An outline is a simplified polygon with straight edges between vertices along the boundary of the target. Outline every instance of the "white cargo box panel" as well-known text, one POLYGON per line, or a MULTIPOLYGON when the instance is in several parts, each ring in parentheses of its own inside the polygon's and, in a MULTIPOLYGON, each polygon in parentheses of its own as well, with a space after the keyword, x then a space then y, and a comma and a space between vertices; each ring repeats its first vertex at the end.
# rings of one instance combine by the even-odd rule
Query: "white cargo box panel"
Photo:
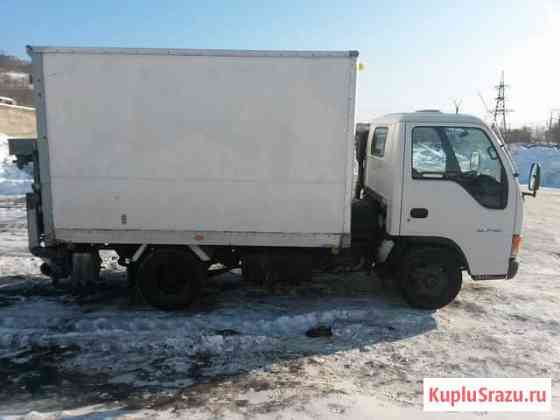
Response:
POLYGON ((59 48, 29 47, 35 80, 45 225, 48 240, 100 243, 181 243, 286 246, 345 246, 349 240, 357 52, 296 52, 59 48))

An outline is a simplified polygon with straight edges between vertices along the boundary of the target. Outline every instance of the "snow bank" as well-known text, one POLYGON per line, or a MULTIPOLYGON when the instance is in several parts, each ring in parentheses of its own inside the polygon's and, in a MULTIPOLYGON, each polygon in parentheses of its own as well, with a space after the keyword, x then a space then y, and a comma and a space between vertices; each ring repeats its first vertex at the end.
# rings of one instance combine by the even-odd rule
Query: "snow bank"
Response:
POLYGON ((29 165, 23 170, 18 169, 15 163, 13 163, 14 157, 9 155, 7 136, 0 133, 0 195, 20 195, 31 191, 32 177, 32 171, 30 165, 29 165))
POLYGON ((520 173, 520 183, 527 184, 528 180, 528 174, 532 163, 536 162, 540 164, 542 168, 542 186, 560 188, 560 148, 546 145, 511 145, 510 148, 520 173))

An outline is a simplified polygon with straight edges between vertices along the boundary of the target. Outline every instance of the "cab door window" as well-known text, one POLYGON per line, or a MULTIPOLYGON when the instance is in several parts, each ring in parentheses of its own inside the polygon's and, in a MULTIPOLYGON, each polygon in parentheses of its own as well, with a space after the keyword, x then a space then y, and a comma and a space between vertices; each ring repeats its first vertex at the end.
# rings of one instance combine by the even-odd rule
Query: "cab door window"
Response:
POLYGON ((484 131, 478 128, 466 127, 423 127, 415 127, 412 131, 412 177, 415 179, 452 181, 457 183, 462 187, 478 202, 485 207, 493 209, 504 209, 507 204, 507 179, 504 168, 494 146, 484 131))

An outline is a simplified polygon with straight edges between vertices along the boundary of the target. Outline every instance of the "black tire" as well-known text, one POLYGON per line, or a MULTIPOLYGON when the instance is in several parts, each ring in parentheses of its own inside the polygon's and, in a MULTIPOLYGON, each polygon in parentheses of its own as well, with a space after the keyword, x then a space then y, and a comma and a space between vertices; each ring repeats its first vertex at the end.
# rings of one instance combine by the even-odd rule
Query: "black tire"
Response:
POLYGON ((427 247, 425 248, 415 248, 406 253, 403 257, 400 272, 400 285, 404 299, 413 307, 432 310, 441 308, 453 301, 458 294, 462 286, 462 276, 458 257, 451 251, 444 248, 427 247))
POLYGON ((155 248, 143 257, 141 262, 135 270, 135 276, 136 288, 143 299, 154 307, 167 310, 186 308, 199 296, 202 283, 207 277, 207 265, 201 261, 187 250, 168 248, 159 249, 155 248))

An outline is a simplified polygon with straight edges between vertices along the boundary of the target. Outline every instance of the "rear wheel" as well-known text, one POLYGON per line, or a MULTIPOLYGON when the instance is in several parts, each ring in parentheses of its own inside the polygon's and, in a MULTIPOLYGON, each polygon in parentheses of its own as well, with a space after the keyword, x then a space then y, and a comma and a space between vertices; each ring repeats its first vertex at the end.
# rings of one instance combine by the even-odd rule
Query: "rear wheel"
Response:
POLYGON ((145 256, 135 270, 134 274, 136 286, 140 294, 149 304, 162 309, 177 309, 187 307, 199 296, 201 286, 207 275, 207 266, 187 250, 179 249, 167 249, 155 249, 145 256))
POLYGON ((458 258, 452 251, 441 248, 429 247, 431 248, 415 248, 408 252, 403 258, 400 273, 400 282, 401 290, 405 299, 411 306, 423 309, 439 309, 453 301, 461 289, 462 283, 462 277, 458 258))

